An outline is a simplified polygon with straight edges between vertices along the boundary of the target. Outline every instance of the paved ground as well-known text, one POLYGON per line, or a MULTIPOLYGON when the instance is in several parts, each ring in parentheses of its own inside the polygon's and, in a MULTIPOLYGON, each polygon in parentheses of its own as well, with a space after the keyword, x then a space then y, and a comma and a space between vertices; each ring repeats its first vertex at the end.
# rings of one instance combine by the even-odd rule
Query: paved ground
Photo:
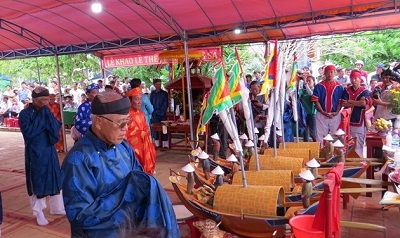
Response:
MULTIPOLYGON (((24 159, 24 145, 22 135, 18 130, 6 130, 0 127, 0 189, 2 196, 4 216, 3 217, 3 222, 1 226, 3 237, 10 237, 14 238, 25 237, 29 234, 29 238, 36 238, 69 237, 69 224, 65 216, 53 216, 49 214, 47 208, 45 214, 47 219, 49 220, 50 224, 44 227, 37 226, 35 217, 32 215, 26 190, 25 182, 24 159)), ((168 178, 170 169, 178 171, 187 163, 187 152, 170 150, 172 151, 157 151, 156 178, 167 191, 173 203, 178 203, 179 199, 175 196, 168 178)), ((69 147, 73 145, 73 140, 68 138, 67 143, 69 147)), ((60 158, 65 157, 60 154, 60 158)))
MULTIPOLYGON (((45 212, 50 224, 44 227, 40 227, 36 225, 36 221, 31 212, 25 185, 24 158, 24 147, 21 133, 17 131, 4 130, 4 128, 0 128, 0 188, 2 195, 4 215, 3 224, 1 225, 3 237, 20 238, 29 236, 29 238, 45 238, 69 237, 69 223, 64 216, 55 216, 49 215, 48 211, 45 212)), ((344 228, 342 231, 342 237, 345 238, 355 237, 394 238, 400 237, 400 230, 398 226, 400 219, 400 211, 396 208, 391 208, 387 211, 383 211, 378 203, 380 199, 380 193, 374 193, 372 198, 367 198, 362 195, 356 200, 351 199, 347 210, 341 209, 341 216, 342 220, 347 220, 372 223, 386 226, 386 232, 376 232, 344 228)), ((187 157, 188 151, 178 151, 171 150, 167 151, 158 151, 156 173, 155 177, 166 189, 171 198, 172 202, 179 202, 176 196, 171 190, 172 187, 168 179, 170 168, 179 171, 187 162, 187 157)), ((72 140, 68 138, 68 145, 72 145, 72 140)), ((378 178, 380 174, 375 174, 378 178)))

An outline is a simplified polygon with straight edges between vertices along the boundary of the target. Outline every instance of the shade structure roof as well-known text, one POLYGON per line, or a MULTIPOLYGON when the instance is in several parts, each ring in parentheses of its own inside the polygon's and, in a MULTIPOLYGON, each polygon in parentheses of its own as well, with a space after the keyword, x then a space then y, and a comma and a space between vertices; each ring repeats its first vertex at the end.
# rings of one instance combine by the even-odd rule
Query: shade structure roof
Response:
POLYGON ((182 48, 184 39, 186 39, 189 47, 201 47, 237 43, 265 42, 271 39, 290 39, 321 35, 383 29, 400 27, 399 2, 391 0, 337 0, 333 1, 309 0, 154 0, 2 0, 0 8, 0 59, 86 52, 96 52, 99 56, 128 53, 182 48), (93 1, 100 1, 104 10, 98 14, 91 12, 90 7, 93 1), (242 28, 243 33, 235 34, 232 29, 242 28))

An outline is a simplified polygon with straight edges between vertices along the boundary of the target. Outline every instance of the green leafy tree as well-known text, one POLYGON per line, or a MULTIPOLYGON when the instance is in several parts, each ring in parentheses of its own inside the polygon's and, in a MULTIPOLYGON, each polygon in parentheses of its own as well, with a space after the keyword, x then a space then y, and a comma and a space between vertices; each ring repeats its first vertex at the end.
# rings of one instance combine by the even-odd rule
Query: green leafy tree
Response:
POLYGON ((364 69, 368 71, 374 71, 377 64, 381 62, 388 64, 399 59, 400 51, 399 45, 400 45, 400 30, 381 30, 383 31, 367 32, 363 32, 352 35, 338 35, 318 41, 318 44, 321 50, 321 60, 323 61, 328 60, 342 67, 349 68, 354 68, 354 62, 358 60, 363 60, 365 64, 364 69))

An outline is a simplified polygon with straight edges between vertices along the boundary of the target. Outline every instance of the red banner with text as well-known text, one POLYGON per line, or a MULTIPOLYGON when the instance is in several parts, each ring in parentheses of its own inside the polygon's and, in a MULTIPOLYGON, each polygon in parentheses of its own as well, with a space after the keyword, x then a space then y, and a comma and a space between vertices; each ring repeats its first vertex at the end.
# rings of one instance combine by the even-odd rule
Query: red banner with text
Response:
MULTIPOLYGON (((126 54, 120 55, 104 56, 102 62, 104 69, 122 67, 142 66, 151 65, 166 64, 172 61, 166 61, 159 59, 158 55, 163 51, 156 52, 152 52, 136 54, 126 54)), ((221 59, 222 52, 220 47, 209 47, 205 48, 194 48, 189 50, 203 51, 205 56, 202 61, 217 61, 221 59)))

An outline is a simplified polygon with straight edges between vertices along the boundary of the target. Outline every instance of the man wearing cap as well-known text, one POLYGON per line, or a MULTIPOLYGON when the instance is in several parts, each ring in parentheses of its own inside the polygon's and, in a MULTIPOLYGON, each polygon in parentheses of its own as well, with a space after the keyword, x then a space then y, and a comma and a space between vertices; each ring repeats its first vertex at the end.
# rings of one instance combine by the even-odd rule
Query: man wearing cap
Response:
POLYGON ((74 120, 74 125, 76 129, 80 132, 82 136, 87 132, 89 127, 92 123, 91 118, 91 103, 95 97, 98 93, 98 89, 99 89, 98 85, 94 83, 91 83, 86 89, 87 100, 78 107, 76 116, 74 120))
POLYGON ((25 145, 25 166, 27 191, 30 198, 30 202, 33 213, 37 218, 37 222, 40 226, 49 224, 44 215, 43 210, 46 206, 46 197, 51 196, 49 201, 50 205, 50 214, 65 214, 61 193, 61 173, 60 166, 55 146, 59 139, 59 131, 61 127, 61 122, 56 119, 51 112, 48 106, 49 102, 49 91, 45 88, 39 86, 32 91, 32 102, 27 108, 22 110, 19 116, 19 122, 25 145))
POLYGON ((363 70, 364 62, 361 60, 357 60, 355 63, 355 70, 356 68, 359 72, 360 70, 361 77, 361 81, 362 79, 365 83, 367 81, 368 77, 368 72, 367 72, 363 70))
POLYGON ((315 104, 317 110, 316 119, 316 141, 323 143, 323 137, 329 133, 329 131, 333 133, 337 130, 340 123, 341 117, 340 112, 341 108, 340 101, 343 95, 344 89, 342 85, 334 80, 335 66, 329 65, 324 68, 324 73, 325 79, 316 85, 314 89, 312 98, 311 99, 315 104))
POLYGON ((91 105, 92 123, 84 137, 76 143, 64 160, 62 166, 63 176, 64 202, 68 219, 71 226, 71 237, 117 237, 121 225, 129 219, 133 222, 135 227, 157 228, 161 229, 159 237, 168 238, 175 238, 180 236, 175 216, 170 200, 162 187, 154 177, 144 172, 128 142, 124 139, 131 120, 129 113, 131 107, 129 98, 125 98, 114 92, 102 92, 95 97, 91 105))
MULTIPOLYGON (((160 79, 154 79, 153 82, 155 89, 150 95, 150 100, 154 108, 154 110, 152 114, 152 118, 151 120, 152 124, 167 120, 167 116, 166 116, 168 105, 168 93, 163 90, 162 90, 161 86, 162 84, 160 79)), ((169 147, 168 138, 167 134, 162 134, 163 148, 168 148, 169 147)), ((159 136, 158 132, 153 132, 153 136, 154 142, 156 147, 159 147, 159 136)))
POLYGON ((369 100, 369 92, 367 88, 361 84, 361 75, 359 71, 353 70, 350 75, 351 85, 347 87, 343 94, 342 106, 352 108, 352 112, 350 118, 350 130, 351 136, 357 138, 356 152, 360 158, 364 158, 363 153, 366 129, 365 128, 365 110, 369 100))
POLYGON ((366 83, 367 87, 371 90, 371 80, 376 80, 377 82, 381 82, 381 74, 385 66, 385 64, 383 63, 379 63, 376 67, 376 71, 368 74, 367 82, 366 83))
POLYGON ((148 96, 144 93, 143 94, 143 89, 141 86, 143 82, 138 78, 133 78, 130 82, 130 88, 133 89, 137 87, 139 87, 142 91, 142 100, 141 109, 144 114, 146 118, 147 125, 150 127, 151 117, 152 119, 152 114, 154 110, 154 108, 148 96))

